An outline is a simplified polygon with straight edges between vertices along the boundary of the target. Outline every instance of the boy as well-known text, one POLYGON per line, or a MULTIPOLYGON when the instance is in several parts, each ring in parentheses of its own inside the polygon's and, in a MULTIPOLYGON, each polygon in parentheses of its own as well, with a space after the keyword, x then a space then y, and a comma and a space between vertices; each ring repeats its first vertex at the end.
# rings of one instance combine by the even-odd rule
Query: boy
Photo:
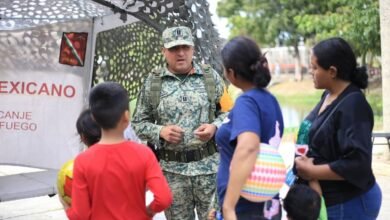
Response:
POLYGON ((92 89, 89 98, 90 107, 93 118, 101 128, 101 140, 77 156, 74 164, 71 208, 64 205, 69 219, 85 220, 90 219, 102 220, 111 219, 151 219, 154 214, 168 208, 172 201, 172 195, 156 159, 151 150, 144 146, 124 139, 123 133, 129 123, 128 95, 126 90, 119 83, 107 82, 98 85, 92 89), (155 199, 145 208, 145 192, 147 188, 153 192, 155 199))
POLYGON ((313 189, 306 185, 302 184, 296 184, 291 187, 288 192, 283 202, 283 206, 287 214, 287 218, 290 220, 317 220, 319 217, 321 205, 321 198, 319 194, 313 189))

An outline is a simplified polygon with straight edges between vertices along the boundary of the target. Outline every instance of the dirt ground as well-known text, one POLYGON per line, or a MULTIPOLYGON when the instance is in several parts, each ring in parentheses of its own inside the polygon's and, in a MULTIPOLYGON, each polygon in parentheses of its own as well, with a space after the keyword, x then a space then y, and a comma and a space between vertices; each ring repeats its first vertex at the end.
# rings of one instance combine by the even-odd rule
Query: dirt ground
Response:
MULTIPOLYGON (((304 74, 302 81, 295 81, 293 74, 283 74, 277 77, 273 76, 270 88, 271 92, 275 92, 281 94, 295 95, 298 94, 313 94, 317 91, 314 86, 311 74, 304 74)), ((368 87, 365 92, 369 93, 380 94, 382 93, 381 77, 370 77, 368 87)))
POLYGON ((306 94, 313 94, 317 91, 314 87, 313 81, 312 80, 312 76, 308 74, 304 74, 303 77, 302 81, 295 81, 292 74, 283 74, 277 77, 273 76, 270 87, 269 87, 271 92, 275 92, 279 94, 283 94, 294 95, 305 93, 306 94))

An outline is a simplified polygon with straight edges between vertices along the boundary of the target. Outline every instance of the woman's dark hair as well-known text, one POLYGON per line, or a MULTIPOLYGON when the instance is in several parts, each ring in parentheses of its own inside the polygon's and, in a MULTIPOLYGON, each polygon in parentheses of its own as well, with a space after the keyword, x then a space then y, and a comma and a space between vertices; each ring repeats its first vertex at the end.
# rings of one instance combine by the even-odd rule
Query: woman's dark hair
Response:
POLYGON ((319 66, 326 70, 333 66, 337 69, 337 78, 351 82, 356 85, 360 88, 363 89, 367 88, 368 84, 368 78, 367 71, 365 67, 357 67, 356 57, 350 45, 343 39, 338 37, 323 40, 313 47, 313 52, 317 59, 317 62, 319 66))
POLYGON ((283 202, 283 207, 286 211, 289 218, 293 220, 317 220, 319 216, 321 207, 321 199, 319 194, 308 186, 303 184, 296 184, 291 187, 288 192, 283 202))
POLYGON ((79 135, 80 135, 82 140, 88 147, 96 143, 100 140, 101 134, 101 130, 97 123, 93 120, 91 112, 89 109, 85 109, 87 110, 82 111, 77 120, 76 125, 77 131, 79 135))
POLYGON ((262 53, 255 41, 247 37, 241 36, 234 38, 227 43, 223 48, 221 52, 222 60, 224 66, 226 70, 231 69, 239 76, 245 80, 254 83, 257 88, 263 88, 267 86, 271 80, 271 76, 267 60, 262 53))

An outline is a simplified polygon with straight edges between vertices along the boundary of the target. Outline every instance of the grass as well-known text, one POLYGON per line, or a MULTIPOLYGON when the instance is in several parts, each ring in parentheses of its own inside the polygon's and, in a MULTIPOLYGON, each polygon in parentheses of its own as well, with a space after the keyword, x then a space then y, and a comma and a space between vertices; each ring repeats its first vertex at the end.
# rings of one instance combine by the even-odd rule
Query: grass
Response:
POLYGON ((302 108, 306 109, 308 107, 312 107, 316 105, 320 99, 322 92, 323 91, 319 91, 314 94, 309 94, 307 95, 303 94, 299 94, 291 95, 287 94, 273 93, 276 97, 281 105, 293 106, 296 108, 302 108))

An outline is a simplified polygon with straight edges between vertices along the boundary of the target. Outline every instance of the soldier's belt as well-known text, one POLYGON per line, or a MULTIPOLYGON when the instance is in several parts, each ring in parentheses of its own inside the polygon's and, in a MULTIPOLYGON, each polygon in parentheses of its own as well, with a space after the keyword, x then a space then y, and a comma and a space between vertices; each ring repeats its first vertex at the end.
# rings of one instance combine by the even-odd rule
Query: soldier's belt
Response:
POLYGON ((212 155, 217 152, 217 148, 213 142, 209 142, 203 147, 199 149, 194 150, 182 151, 177 151, 165 149, 160 149, 158 153, 159 157, 161 160, 170 161, 182 162, 187 163, 189 162, 202 160, 202 159, 211 155, 212 155))

